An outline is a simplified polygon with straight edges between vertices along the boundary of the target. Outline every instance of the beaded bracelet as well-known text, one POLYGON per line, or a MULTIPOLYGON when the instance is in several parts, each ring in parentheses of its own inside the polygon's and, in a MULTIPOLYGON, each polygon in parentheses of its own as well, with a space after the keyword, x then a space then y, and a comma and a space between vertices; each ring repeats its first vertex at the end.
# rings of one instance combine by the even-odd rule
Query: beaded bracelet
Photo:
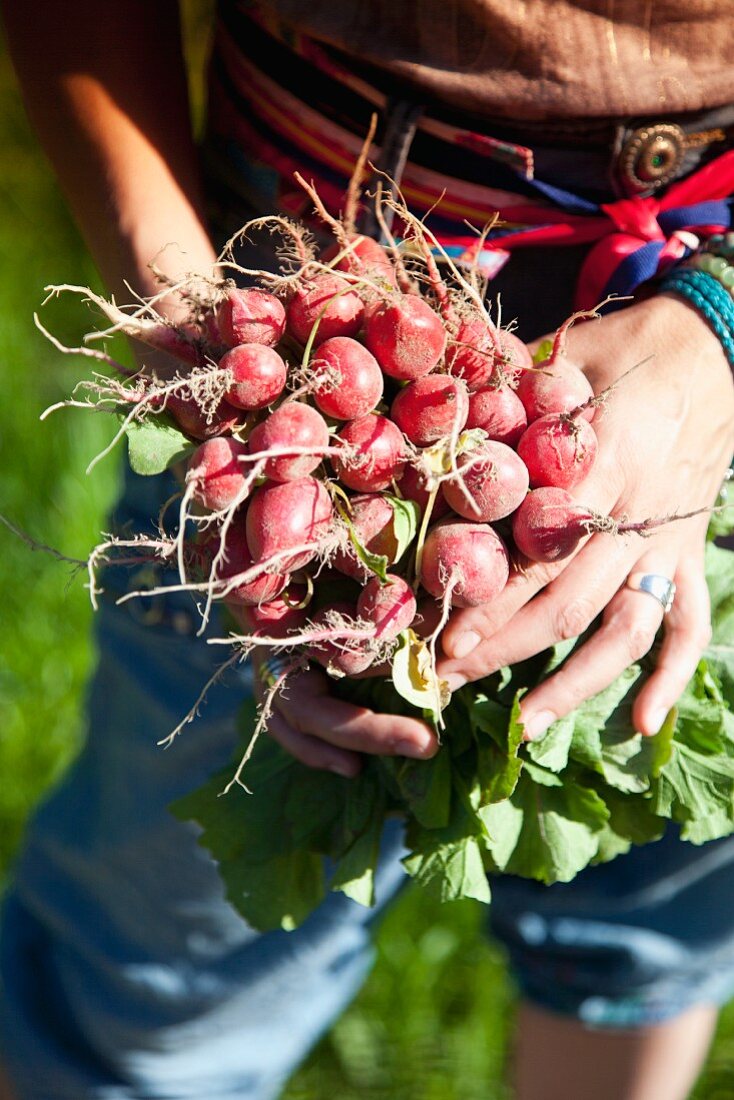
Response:
POLYGON ((728 259, 734 258, 734 232, 730 231, 724 234, 715 234, 703 241, 699 250, 700 252, 704 252, 728 259))
POLYGON ((683 267, 674 269, 660 281, 659 290, 667 292, 673 292, 687 299, 705 319, 717 336, 721 343, 730 365, 734 370, 734 300, 729 292, 715 276, 706 271, 683 267))
POLYGON ((719 234, 710 238, 702 245, 701 249, 692 255, 684 265, 689 268, 702 271, 716 278, 729 293, 734 296, 734 265, 731 261, 734 256, 734 232, 725 235, 719 234))

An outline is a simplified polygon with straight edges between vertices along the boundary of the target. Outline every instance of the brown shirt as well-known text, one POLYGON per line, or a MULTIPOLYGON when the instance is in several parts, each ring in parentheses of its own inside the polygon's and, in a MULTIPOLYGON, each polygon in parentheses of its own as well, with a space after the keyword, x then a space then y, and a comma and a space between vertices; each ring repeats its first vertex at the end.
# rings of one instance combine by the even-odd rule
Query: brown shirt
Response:
POLYGON ((429 96, 465 110, 500 117, 542 118, 671 114, 734 103, 734 0, 414 0, 267 0, 263 3, 293 27, 409 81, 429 96))

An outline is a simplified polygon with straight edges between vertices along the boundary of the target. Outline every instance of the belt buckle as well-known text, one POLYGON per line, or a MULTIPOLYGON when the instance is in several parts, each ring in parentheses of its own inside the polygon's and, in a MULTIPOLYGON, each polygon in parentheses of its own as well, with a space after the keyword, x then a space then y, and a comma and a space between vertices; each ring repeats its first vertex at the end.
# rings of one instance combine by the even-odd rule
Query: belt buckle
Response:
POLYGON ((618 166, 621 177, 627 189, 637 193, 655 191, 665 186, 675 178, 682 165, 688 145, 686 132, 678 125, 673 123, 658 123, 641 127, 632 132, 623 143, 618 156, 618 166))

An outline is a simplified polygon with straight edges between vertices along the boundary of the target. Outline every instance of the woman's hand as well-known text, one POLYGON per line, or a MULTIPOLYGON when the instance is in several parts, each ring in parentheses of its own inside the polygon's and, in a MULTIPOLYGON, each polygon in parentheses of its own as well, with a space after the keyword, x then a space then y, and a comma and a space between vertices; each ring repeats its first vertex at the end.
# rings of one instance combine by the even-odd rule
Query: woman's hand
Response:
MULTIPOLYGON (((645 734, 655 733, 688 682, 710 635, 710 612, 703 563, 707 519, 705 515, 664 525, 648 536, 593 534, 571 558, 554 566, 519 562, 504 592, 491 605, 454 612, 443 634, 444 659, 438 669, 454 688, 530 656, 562 640, 580 635, 601 612, 601 627, 552 677, 526 696, 521 707, 528 737, 539 737, 549 725, 609 684, 624 668, 647 653, 663 620, 663 606, 653 597, 625 586, 631 573, 656 573, 676 581, 677 595, 665 622, 665 632, 655 671, 638 694, 633 710, 634 726, 645 734)), ((640 520, 684 513, 713 505, 734 449, 734 384, 723 350, 711 329, 686 303, 671 295, 660 295, 570 331, 567 357, 584 368, 597 395, 644 357, 654 355, 611 393, 593 423, 599 439, 599 457, 589 477, 572 495, 598 512, 640 520)))
MULTIPOLYGON (((366 708, 343 701, 331 696, 329 677, 319 669, 312 669, 289 676, 282 692, 275 696, 267 726, 269 734, 288 752, 306 766, 330 770, 348 778, 356 777, 361 768, 361 754, 396 755, 425 760, 434 755, 438 748, 436 734, 424 722, 408 717, 378 714, 366 708)), ((264 692, 260 680, 261 658, 253 657, 258 694, 261 699, 264 692)))

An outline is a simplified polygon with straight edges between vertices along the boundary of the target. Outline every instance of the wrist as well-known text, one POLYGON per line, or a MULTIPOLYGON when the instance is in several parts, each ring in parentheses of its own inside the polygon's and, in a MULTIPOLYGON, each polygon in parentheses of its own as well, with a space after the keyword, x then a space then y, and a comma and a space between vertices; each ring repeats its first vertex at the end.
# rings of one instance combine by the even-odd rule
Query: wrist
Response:
MULTIPOLYGON (((717 338, 730 367, 734 371, 734 301, 729 287, 724 284, 721 274, 701 268, 700 263, 689 262, 673 269, 665 275, 660 283, 660 290, 678 297, 691 306, 717 338)), ((734 273, 734 269, 729 266, 727 260, 717 257, 709 257, 702 253, 692 258, 698 261, 710 259, 712 263, 721 264, 726 274, 734 273)))
POLYGON ((667 345, 672 344, 685 353, 703 358, 708 363, 719 364, 723 370, 731 373, 725 352, 719 339, 705 318, 690 301, 671 291, 663 290, 653 298, 648 299, 639 305, 648 307, 649 315, 655 317, 655 325, 667 345))

